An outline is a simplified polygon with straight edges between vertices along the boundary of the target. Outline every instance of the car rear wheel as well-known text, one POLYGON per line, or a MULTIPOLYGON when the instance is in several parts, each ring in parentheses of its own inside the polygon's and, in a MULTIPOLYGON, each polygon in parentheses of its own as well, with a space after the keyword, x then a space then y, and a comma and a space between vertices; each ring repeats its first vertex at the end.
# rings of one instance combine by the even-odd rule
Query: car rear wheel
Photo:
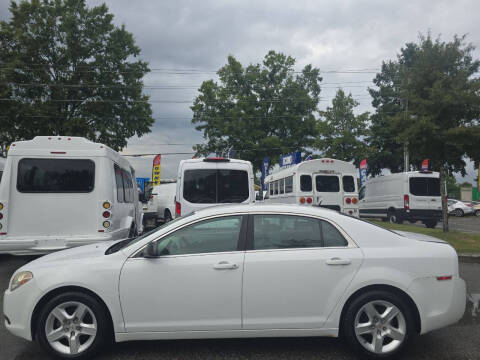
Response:
POLYGON ((388 219, 390 223, 395 224, 402 224, 403 222, 403 220, 401 218, 394 210, 390 210, 388 213, 388 219))
POLYGON ((386 291, 372 291, 361 295, 350 304, 345 314, 342 328, 345 338, 349 345, 356 353, 375 359, 383 359, 395 356, 404 349, 414 331, 414 319, 407 303, 399 296, 386 291))
POLYGON ((164 222, 167 223, 171 221, 172 221, 172 217, 170 212, 167 208, 167 210, 165 210, 164 218, 164 222))
POLYGON ((455 209, 455 216, 458 217, 463 217, 464 215, 464 213, 462 209, 455 209))
POLYGON ((89 359, 100 350, 107 340, 111 338, 105 311, 100 303, 92 297, 83 293, 69 292, 57 296, 48 301, 42 309, 39 318, 37 325, 37 337, 42 347, 49 353, 57 358, 66 359, 89 359))

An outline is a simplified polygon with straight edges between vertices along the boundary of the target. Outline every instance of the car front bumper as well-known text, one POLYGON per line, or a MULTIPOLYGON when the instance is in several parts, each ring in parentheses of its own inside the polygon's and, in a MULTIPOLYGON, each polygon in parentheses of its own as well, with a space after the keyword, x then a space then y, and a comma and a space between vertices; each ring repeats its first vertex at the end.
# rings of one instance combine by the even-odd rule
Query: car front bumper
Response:
POLYGON ((3 305, 4 323, 8 331, 15 335, 30 341, 32 340, 31 321, 34 308, 40 297, 42 292, 37 286, 34 279, 33 279, 13 291, 8 289, 4 292, 3 305))

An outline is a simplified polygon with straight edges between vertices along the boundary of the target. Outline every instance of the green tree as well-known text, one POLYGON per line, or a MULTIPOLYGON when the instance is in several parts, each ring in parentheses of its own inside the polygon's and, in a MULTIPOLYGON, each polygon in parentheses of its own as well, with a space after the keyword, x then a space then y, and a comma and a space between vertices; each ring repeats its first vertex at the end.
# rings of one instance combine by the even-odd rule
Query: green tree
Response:
POLYGON ((192 123, 196 125, 197 130, 202 131, 206 144, 194 146, 195 151, 205 155, 212 152, 221 153, 232 147, 235 152, 235 156, 252 162, 256 171, 261 168, 262 159, 267 156, 271 157, 272 165, 278 162, 279 155, 298 150, 303 150, 312 144, 316 135, 316 122, 314 114, 317 110, 319 101, 321 77, 319 75, 319 70, 307 64, 298 75, 294 70, 295 60, 289 56, 271 51, 264 58, 263 64, 254 64, 244 67, 233 56, 229 56, 227 63, 217 73, 220 81, 209 80, 203 82, 191 108, 193 112, 192 123))
POLYGON ((446 178, 446 192, 449 198, 458 199, 460 199, 460 187, 457 183, 455 177, 452 175, 448 175, 446 178))
POLYGON ((135 44, 132 34, 126 31, 124 27, 115 27, 112 22, 113 16, 104 5, 88 8, 84 0, 33 0, 17 3, 12 1, 10 5, 11 19, 0 23, 0 141, 2 148, 13 141, 32 138, 37 135, 58 135, 83 136, 106 144, 117 150, 126 145, 126 139, 135 135, 140 136, 149 132, 154 121, 148 97, 142 94, 143 84, 142 78, 149 70, 146 62, 133 60, 140 54, 140 50, 135 44))
MULTIPOLYGON (((480 122, 480 81, 476 75, 480 66, 480 62, 472 58, 473 46, 465 43, 465 37, 454 37, 451 42, 444 42, 439 39, 433 39, 429 36, 419 36, 419 43, 407 43, 398 56, 397 61, 389 63, 394 70, 392 80, 384 86, 382 82, 375 83, 380 89, 370 91, 374 97, 374 106, 381 111, 388 106, 394 104, 403 111, 382 112, 388 130, 399 145, 408 144, 409 151, 414 157, 412 162, 418 166, 421 158, 430 158, 431 168, 440 172, 444 231, 448 231, 448 222, 445 192, 446 176, 454 172, 465 174, 466 158, 477 162, 480 158, 480 122), (390 91, 390 99, 385 98, 390 91), (403 110, 401 104, 405 104, 403 110)), ((372 136, 378 137, 379 133, 372 136)))
POLYGON ((345 161, 352 161, 358 166, 361 160, 367 156, 368 147, 365 142, 365 138, 368 133, 368 120, 369 116, 368 111, 359 115, 354 115, 354 110, 359 104, 350 94, 346 95, 342 89, 339 89, 336 94, 331 107, 327 107, 326 111, 320 112, 320 118, 318 122, 318 131, 321 137, 315 142, 315 147, 322 152, 324 156, 330 157, 345 161))

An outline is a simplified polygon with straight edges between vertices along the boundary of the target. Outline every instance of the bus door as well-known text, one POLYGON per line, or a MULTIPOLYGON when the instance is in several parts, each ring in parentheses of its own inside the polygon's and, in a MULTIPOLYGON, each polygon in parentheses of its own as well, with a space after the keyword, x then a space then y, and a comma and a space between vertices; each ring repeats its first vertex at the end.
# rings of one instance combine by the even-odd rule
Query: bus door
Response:
POLYGON ((332 173, 323 173, 319 174, 315 174, 314 179, 314 203, 316 206, 328 208, 335 210, 340 211, 342 202, 341 181, 340 175, 332 173))

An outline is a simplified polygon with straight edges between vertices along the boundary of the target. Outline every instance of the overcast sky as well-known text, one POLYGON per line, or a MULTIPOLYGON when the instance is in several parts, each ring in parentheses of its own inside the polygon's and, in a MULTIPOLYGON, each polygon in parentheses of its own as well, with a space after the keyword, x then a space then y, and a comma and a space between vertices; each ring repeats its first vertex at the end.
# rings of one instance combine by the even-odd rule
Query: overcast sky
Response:
MULTIPOLYGON (((307 63, 324 70, 321 108, 326 108, 339 85, 361 102, 358 111, 373 111, 367 89, 383 60, 393 59, 405 43, 417 40, 419 32, 425 33, 429 31, 435 36, 440 34, 443 40, 451 40, 454 34, 468 34, 468 41, 480 48, 479 20, 480 2, 474 0, 398 1, 377 0, 339 1, 280 1, 251 1, 243 0, 227 1, 111 0, 106 2, 116 24, 125 24, 127 30, 131 32, 142 51, 141 58, 149 62, 151 69, 171 69, 175 71, 154 70, 145 77, 145 86, 176 86, 175 90, 146 89, 152 100, 192 101, 203 80, 215 77, 215 71, 224 64, 228 55, 232 54, 244 64, 261 62, 267 51, 273 50, 293 56, 297 61, 296 68, 300 69, 307 63), (349 74, 327 73, 332 70, 364 70, 362 74, 349 74), (178 69, 188 70, 179 75, 178 69)), ((190 123, 192 113, 188 103, 167 104, 152 103, 153 113, 156 120, 152 133, 139 139, 131 139, 124 153, 144 153, 192 152, 192 144, 202 141, 201 133, 197 132, 190 123), (167 143, 183 145, 158 145, 167 143)), ((162 156, 162 178, 174 177, 179 160, 193 155, 162 156)), ((150 177, 152 158, 130 158, 139 176, 150 177)), ((0 2, 0 19, 9 19, 8 2, 4 0, 0 2)), ((473 167, 469 164, 468 175, 465 180, 473 181, 473 167)), ((87 0, 89 6, 97 5, 105 1, 87 0)), ((474 54, 479 57, 478 48, 474 54)))

